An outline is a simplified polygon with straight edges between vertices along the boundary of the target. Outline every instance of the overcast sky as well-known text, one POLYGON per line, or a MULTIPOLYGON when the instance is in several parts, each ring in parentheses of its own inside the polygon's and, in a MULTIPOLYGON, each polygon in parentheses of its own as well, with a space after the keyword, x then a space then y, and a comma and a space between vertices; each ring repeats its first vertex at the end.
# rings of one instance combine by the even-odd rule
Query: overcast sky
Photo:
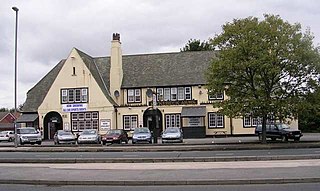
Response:
POLYGON ((0 73, 1 77, 0 84, 0 107, 14 108, 14 49, 15 13, 12 9, 13 5, 19 8, 18 35, 18 105, 24 103, 28 91, 62 59, 66 58, 74 46, 92 56, 109 56, 112 33, 116 32, 121 34, 123 54, 136 54, 166 52, 178 52, 190 38, 206 40, 221 32, 221 26, 227 22, 231 22, 235 18, 244 18, 251 16, 262 18, 264 13, 280 15, 280 17, 292 23, 301 23, 304 31, 309 26, 315 37, 314 42, 318 47, 320 43, 320 0, 314 0, 178 0, 27 0, 1 0, 0 9, 0 73))

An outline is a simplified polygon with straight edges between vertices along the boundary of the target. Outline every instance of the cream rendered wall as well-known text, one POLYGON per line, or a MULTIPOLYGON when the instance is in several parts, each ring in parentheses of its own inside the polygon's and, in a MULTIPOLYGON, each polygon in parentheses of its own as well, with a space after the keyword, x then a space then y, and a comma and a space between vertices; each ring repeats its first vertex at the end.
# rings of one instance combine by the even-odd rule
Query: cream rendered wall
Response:
POLYGON ((92 75, 89 70, 84 63, 78 53, 76 49, 72 49, 72 50, 64 65, 53 83, 44 100, 38 109, 40 126, 43 127, 43 119, 47 113, 53 111, 57 112, 61 115, 63 120, 64 128, 66 123, 69 123, 69 128, 71 128, 71 122, 70 113, 62 112, 62 106, 60 98, 60 92, 61 88, 67 88, 88 87, 88 106, 87 111, 99 111, 99 119, 111 119, 111 127, 113 122, 114 114, 114 107, 108 100, 105 96, 92 75), (73 67, 75 67, 76 75, 73 75, 73 67))

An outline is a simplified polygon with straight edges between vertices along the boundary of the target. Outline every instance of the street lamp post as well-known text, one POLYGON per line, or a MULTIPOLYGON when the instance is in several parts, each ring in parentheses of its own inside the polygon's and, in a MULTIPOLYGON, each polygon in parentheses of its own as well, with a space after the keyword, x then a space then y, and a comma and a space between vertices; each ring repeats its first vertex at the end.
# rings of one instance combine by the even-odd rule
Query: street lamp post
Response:
MULTIPOLYGON (((15 100, 14 98, 15 110, 15 116, 17 112, 17 38, 18 22, 18 13, 19 9, 17 7, 13 7, 11 8, 15 11, 16 15, 15 32, 15 75, 14 73, 15 77, 14 87, 15 86, 14 90, 14 94, 15 100)), ((15 119, 14 124, 15 139, 14 143, 16 148, 18 147, 17 132, 17 124, 15 119)))

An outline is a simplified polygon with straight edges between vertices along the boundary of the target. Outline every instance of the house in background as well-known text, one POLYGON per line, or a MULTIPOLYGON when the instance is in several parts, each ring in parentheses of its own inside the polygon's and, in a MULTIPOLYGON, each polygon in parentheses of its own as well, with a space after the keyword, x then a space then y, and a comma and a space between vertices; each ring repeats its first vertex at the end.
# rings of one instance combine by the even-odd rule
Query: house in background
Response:
POLYGON ((55 132, 60 129, 69 130, 77 134, 85 129, 97 129, 101 135, 109 129, 122 129, 130 131, 141 126, 147 127, 158 135, 165 129, 169 127, 181 127, 186 138, 197 138, 215 135, 218 131, 231 135, 254 134, 254 128, 257 124, 257 119, 251 117, 232 119, 218 113, 218 109, 212 107, 212 102, 227 99, 224 93, 209 97, 206 87, 205 73, 216 55, 216 51, 183 52, 134 55, 122 55, 120 34, 114 34, 111 43, 111 57, 92 57, 76 48, 72 49, 68 57, 62 60, 27 93, 27 98, 22 109, 23 113, 17 121, 25 126, 31 125, 37 127, 42 131, 44 139, 52 139, 55 132))
POLYGON ((0 112, 0 131, 10 130, 14 131, 14 122, 20 115, 20 113, 16 112, 17 113, 5 112, 0 112))

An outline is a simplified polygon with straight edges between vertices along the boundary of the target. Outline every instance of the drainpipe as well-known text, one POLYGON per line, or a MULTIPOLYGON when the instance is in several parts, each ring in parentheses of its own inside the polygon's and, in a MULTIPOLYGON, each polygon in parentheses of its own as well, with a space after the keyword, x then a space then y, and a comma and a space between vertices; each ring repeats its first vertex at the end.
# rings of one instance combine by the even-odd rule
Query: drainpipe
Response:
POLYGON ((118 111, 116 107, 115 109, 116 115, 115 119, 117 119, 115 121, 116 125, 116 129, 118 129, 118 123, 117 118, 118 112, 117 114, 118 111))

